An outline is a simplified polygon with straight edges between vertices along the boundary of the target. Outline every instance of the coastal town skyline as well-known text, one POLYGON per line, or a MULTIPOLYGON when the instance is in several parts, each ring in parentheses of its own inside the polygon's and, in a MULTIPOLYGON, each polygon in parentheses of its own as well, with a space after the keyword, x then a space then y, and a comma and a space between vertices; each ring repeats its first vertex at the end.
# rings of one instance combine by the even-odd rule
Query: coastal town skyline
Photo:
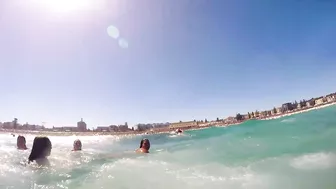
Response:
POLYGON ((202 119, 187 120, 183 120, 171 122, 149 123, 139 123, 135 125, 130 125, 126 122, 123 124, 115 125, 117 124, 110 124, 102 126, 88 126, 82 117, 78 122, 76 126, 54 126, 51 128, 45 127, 44 125, 30 124, 27 123, 23 124, 18 123, 18 118, 14 118, 13 121, 5 122, 0 122, 0 129, 29 130, 51 131, 62 132, 85 132, 89 131, 104 132, 118 132, 147 131, 153 129, 159 129, 186 128, 195 128, 213 126, 222 126, 234 124, 253 119, 271 119, 288 114, 292 114, 299 111, 304 111, 325 105, 331 105, 336 103, 336 92, 331 93, 320 96, 306 99, 295 100, 291 102, 287 102, 277 106, 271 108, 260 110, 250 111, 246 113, 239 113, 226 117, 222 117, 220 116, 213 120, 208 118, 202 119))
POLYGON ((0 36, 0 84, 3 89, 0 96, 0 121, 11 121, 16 118, 23 123, 43 124, 47 127, 75 125, 82 117, 89 126, 108 125, 112 123, 120 125, 127 121, 129 126, 139 123, 159 123, 163 121, 172 122, 182 120, 205 119, 211 120, 239 113, 265 109, 296 99, 307 99, 334 91, 332 84, 336 82, 334 75, 336 68, 336 24, 335 1, 329 1, 244 1, 214 1, 210 3, 206 1, 149 1, 145 3, 138 1, 124 0, 109 1, 105 0, 93 1, 87 0, 93 4, 68 11, 55 10, 53 5, 35 0, 5 1, 1 3, 0 36))

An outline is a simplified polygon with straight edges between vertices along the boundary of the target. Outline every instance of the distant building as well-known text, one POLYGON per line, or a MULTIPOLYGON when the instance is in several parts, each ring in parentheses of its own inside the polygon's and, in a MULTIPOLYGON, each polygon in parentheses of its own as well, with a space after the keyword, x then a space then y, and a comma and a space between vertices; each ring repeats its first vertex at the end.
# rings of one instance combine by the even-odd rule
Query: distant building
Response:
POLYGON ((275 108, 271 110, 271 115, 275 115, 277 112, 276 113, 276 108, 275 108))
POLYGON ((324 103, 324 98, 322 97, 318 97, 320 98, 315 99, 315 104, 316 106, 321 105, 324 103))
POLYGON ((198 122, 194 121, 191 121, 187 122, 179 122, 170 124, 169 128, 177 128, 190 127, 194 127, 198 126, 198 122))
POLYGON ((116 125, 110 125, 109 128, 110 126, 110 131, 117 132, 119 131, 119 127, 116 125))
POLYGON ((286 103, 282 105, 282 108, 284 112, 293 110, 294 108, 292 103, 286 103))
POLYGON ((154 123, 152 124, 154 128, 160 128, 169 127, 170 123, 168 122, 164 123, 154 123))
POLYGON ((328 102, 334 102, 336 99, 336 98, 334 94, 330 94, 326 96, 327 103, 328 102))
POLYGON ((83 120, 82 118, 81 121, 80 120, 77 124, 78 131, 84 132, 87 131, 87 125, 83 120))
POLYGON ((96 129, 96 131, 101 132, 110 132, 111 131, 110 128, 111 130, 110 126, 98 126, 96 129))
MULTIPOLYGON (((81 121, 77 122, 77 126, 70 126, 54 127, 53 125, 53 131, 74 132, 82 132, 87 131, 87 126, 85 122, 84 122, 82 118, 81 121)), ((36 129, 39 129, 39 126, 35 126, 36 129)))
POLYGON ((119 125, 118 128, 120 132, 125 132, 129 130, 127 123, 126 121, 125 125, 119 125))
POLYGON ((259 111, 255 111, 254 113, 254 117, 257 118, 261 117, 260 116, 260 112, 259 111))
POLYGON ((3 128, 6 129, 13 129, 13 123, 11 122, 4 122, 3 124, 3 128))
POLYGON ((168 123, 153 123, 141 124, 137 124, 136 126, 139 131, 150 130, 150 129, 161 128, 169 127, 170 123, 166 122, 168 123))
POLYGON ((138 124, 136 125, 138 130, 141 131, 149 130, 150 129, 154 128, 153 124, 138 124))
POLYGON ((265 116, 263 115, 265 115, 264 111, 260 112, 259 111, 258 118, 264 118, 265 116))
MULTIPOLYGON (((228 117, 223 120, 224 124, 229 124, 236 121, 236 117, 235 117, 229 116, 231 117, 228 117)), ((252 116, 251 117, 252 119, 252 116)))
POLYGON ((273 115, 272 114, 272 110, 268 110, 267 112, 267 116, 273 115))
POLYGON ((282 112, 282 107, 278 107, 277 106, 276 111, 277 114, 281 114, 282 112))
POLYGON ((298 103, 296 108, 299 109, 301 109, 301 103, 298 103))
POLYGON ((270 115, 271 115, 271 111, 267 110, 266 110, 261 113, 262 115, 262 117, 266 117, 270 115))
POLYGON ((31 125, 27 123, 23 125, 22 124, 22 128, 26 130, 36 130, 36 125, 31 125))

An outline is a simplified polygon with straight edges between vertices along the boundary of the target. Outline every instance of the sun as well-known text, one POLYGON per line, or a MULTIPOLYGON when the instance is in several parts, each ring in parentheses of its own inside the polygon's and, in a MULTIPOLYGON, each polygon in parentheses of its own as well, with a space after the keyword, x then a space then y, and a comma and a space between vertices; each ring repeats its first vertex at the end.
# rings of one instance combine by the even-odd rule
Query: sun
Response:
POLYGON ((35 0, 35 2, 41 5, 43 5, 43 7, 53 11, 60 12, 64 12, 75 11, 79 10, 88 9, 94 5, 95 0, 35 0))

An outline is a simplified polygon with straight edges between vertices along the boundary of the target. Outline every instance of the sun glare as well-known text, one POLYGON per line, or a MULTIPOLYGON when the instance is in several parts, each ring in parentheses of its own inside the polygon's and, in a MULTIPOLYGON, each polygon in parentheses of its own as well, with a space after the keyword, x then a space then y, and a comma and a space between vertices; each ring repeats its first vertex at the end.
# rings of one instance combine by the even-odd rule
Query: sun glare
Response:
POLYGON ((54 11, 61 12, 66 12, 80 10, 89 9, 94 6, 95 2, 95 0, 35 0, 35 2, 41 4, 39 5, 43 5, 44 8, 50 9, 54 11))

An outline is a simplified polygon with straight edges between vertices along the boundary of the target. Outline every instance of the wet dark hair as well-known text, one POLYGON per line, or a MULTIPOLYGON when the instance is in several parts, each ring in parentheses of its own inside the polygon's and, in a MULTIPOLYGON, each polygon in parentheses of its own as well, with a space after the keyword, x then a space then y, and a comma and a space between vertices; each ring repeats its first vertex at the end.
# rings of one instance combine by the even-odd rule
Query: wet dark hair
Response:
POLYGON ((150 143, 149 139, 145 138, 141 140, 140 143, 140 147, 141 149, 144 142, 145 141, 147 140, 148 142, 148 150, 150 147, 150 143))
POLYGON ((80 144, 80 150, 82 150, 82 144, 80 140, 78 139, 74 141, 74 146, 75 148, 75 144, 78 143, 80 144))
POLYGON ((24 141, 24 144, 26 144, 26 140, 24 136, 19 135, 17 138, 17 148, 21 147, 19 146, 19 142, 20 140, 24 141))
POLYGON ((31 153, 28 159, 29 161, 33 161, 40 158, 45 158, 45 157, 50 155, 51 149, 52 147, 51 142, 48 137, 35 137, 32 148, 31 153))

